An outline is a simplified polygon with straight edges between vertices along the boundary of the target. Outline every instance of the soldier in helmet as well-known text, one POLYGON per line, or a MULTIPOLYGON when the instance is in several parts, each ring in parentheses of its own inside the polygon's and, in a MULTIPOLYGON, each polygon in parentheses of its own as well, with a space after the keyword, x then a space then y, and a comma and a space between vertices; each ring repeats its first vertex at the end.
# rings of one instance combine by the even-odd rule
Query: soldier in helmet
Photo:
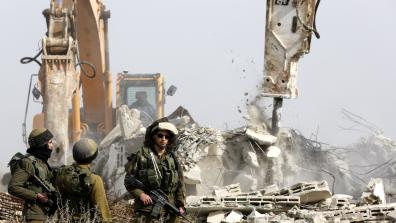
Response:
POLYGON ((92 161, 97 157, 98 151, 97 144, 92 139, 84 138, 75 143, 73 147, 73 158, 76 162, 71 165, 63 166, 57 169, 55 175, 55 184, 61 195, 62 205, 70 211, 73 216, 74 221, 80 222, 83 221, 85 222, 90 219, 93 220, 97 212, 102 222, 111 222, 111 216, 102 178, 96 174, 90 169, 92 161))
POLYGON ((52 150, 54 146, 53 140, 53 134, 48 129, 42 128, 37 128, 30 133, 28 139, 29 147, 26 155, 19 153, 15 154, 9 163, 12 176, 8 186, 8 192, 13 195, 25 200, 23 215, 27 222, 44 222, 51 212, 49 193, 45 192, 45 187, 49 188, 53 191, 56 191, 52 184, 53 180, 53 176, 50 167, 47 162, 51 155, 52 150), (44 186, 37 182, 37 179, 42 182, 44 186))
POLYGON ((139 223, 160 222, 164 221, 169 222, 176 222, 180 220, 176 215, 163 208, 158 214, 158 208, 154 208, 154 202, 147 192, 153 190, 160 189, 165 193, 170 203, 176 207, 181 215, 184 215, 185 195, 185 190, 183 180, 183 173, 180 165, 172 150, 173 150, 176 143, 176 139, 178 132, 177 128, 172 124, 168 122, 165 117, 153 123, 147 128, 143 147, 136 153, 128 158, 129 161, 126 166, 125 187, 131 193, 135 199, 135 222, 139 223), (135 182, 135 178, 144 184, 146 188, 142 189, 135 182))

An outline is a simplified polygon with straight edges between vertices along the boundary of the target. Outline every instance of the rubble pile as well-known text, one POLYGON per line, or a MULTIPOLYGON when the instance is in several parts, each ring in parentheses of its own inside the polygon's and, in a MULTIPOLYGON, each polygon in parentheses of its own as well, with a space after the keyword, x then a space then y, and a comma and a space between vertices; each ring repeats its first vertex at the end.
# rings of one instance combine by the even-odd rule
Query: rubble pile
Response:
MULTIPOLYGON (((396 155, 396 143, 385 137, 379 132, 373 132, 373 135, 347 147, 342 147, 321 143, 316 140, 308 139, 296 130, 287 128, 280 128, 276 136, 270 133, 268 120, 258 108, 250 107, 247 126, 236 129, 224 131, 200 126, 186 116, 176 117, 170 120, 180 129, 179 142, 176 152, 184 171, 187 194, 199 196, 210 194, 216 187, 238 183, 243 191, 253 191, 273 185, 284 187, 299 182, 326 181, 332 194, 342 193, 351 195, 356 198, 360 196, 370 178, 382 177, 387 199, 396 194, 396 183, 393 179, 396 174, 396 170, 393 166, 396 155)), ((138 111, 122 107, 119 111, 117 126, 113 130, 100 145, 100 151, 96 171, 104 177, 108 190, 116 198, 126 194, 123 184, 124 167, 130 154, 135 153, 142 144, 145 130, 137 120, 139 116, 138 111)), ((365 203, 370 204, 378 198, 367 197, 365 203)))
MULTIPOLYGON (((187 199, 187 209, 197 222, 226 223, 239 222, 286 223, 299 222, 328 223, 341 222, 345 223, 352 222, 392 222, 396 221, 396 203, 386 204, 372 204, 368 205, 361 201, 359 202, 353 200, 352 196, 337 194, 332 196, 327 186, 327 182, 323 181, 319 182, 301 182, 290 187, 266 194, 266 189, 245 193, 234 194, 236 185, 230 185, 222 188, 222 191, 226 191, 231 187, 235 189, 231 194, 223 193, 218 196, 189 196, 187 199)), ((373 180, 378 182, 378 178, 373 180)), ((379 188, 376 192, 380 192, 379 188)))
POLYGON ((183 128, 179 134, 178 140, 179 142, 176 148, 176 152, 179 161, 182 166, 184 171, 188 171, 196 165, 200 159, 208 154, 208 146, 214 144, 218 144, 222 139, 219 131, 211 128, 201 127, 195 128, 183 128))

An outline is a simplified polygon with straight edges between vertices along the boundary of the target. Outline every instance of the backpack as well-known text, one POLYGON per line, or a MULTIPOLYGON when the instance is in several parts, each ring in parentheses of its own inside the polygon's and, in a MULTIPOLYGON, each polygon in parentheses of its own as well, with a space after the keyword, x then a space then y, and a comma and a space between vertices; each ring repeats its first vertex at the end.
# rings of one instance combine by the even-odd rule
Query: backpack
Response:
POLYGON ((59 191, 62 195, 71 196, 76 196, 81 198, 89 196, 92 189, 92 186, 90 182, 90 178, 92 171, 88 169, 82 168, 75 164, 67 166, 61 166, 55 170, 55 185, 59 191))
POLYGON ((94 211, 92 208, 93 206, 90 200, 90 195, 93 187, 90 181, 90 177, 93 172, 89 169, 80 167, 76 164, 67 166, 61 166, 55 170, 55 184, 61 196, 61 208, 70 212, 74 217, 78 218, 82 215, 88 213, 92 215, 94 211))
MULTIPOLYGON (((21 161, 26 158, 31 162, 34 168, 34 172, 32 173, 26 173, 34 175, 37 177, 46 184, 47 187, 50 187, 50 189, 55 191, 55 189, 50 182, 46 179, 47 169, 42 168, 42 166, 36 164, 37 162, 36 158, 33 155, 29 154, 25 154, 25 155, 19 152, 17 152, 11 159, 8 164, 10 168, 11 173, 13 176, 14 172, 21 166, 19 166, 21 161)), ((50 172, 49 174, 51 175, 51 170, 49 170, 50 172)), ((53 176, 49 177, 52 178, 52 177, 53 176)))
POLYGON ((27 156, 22 154, 23 153, 17 152, 11 159, 8 164, 8 167, 10 167, 11 174, 13 174, 15 171, 17 166, 14 164, 20 163, 18 162, 27 156))

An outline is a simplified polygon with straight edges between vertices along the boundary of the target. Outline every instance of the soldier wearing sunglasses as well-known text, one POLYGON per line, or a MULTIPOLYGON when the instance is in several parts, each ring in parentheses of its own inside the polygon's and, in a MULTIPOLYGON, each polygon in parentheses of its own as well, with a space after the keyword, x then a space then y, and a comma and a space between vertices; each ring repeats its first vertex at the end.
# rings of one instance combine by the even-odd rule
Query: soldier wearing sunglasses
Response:
POLYGON ((154 122, 147 128, 143 147, 135 154, 128 157, 129 162, 126 165, 125 188, 132 194, 135 199, 135 218, 134 222, 140 223, 157 222, 180 222, 176 215, 170 213, 164 208, 161 209, 159 214, 154 212, 159 211, 154 208, 154 203, 147 191, 161 189, 166 195, 170 203, 179 209, 180 214, 184 214, 185 196, 185 190, 183 180, 183 173, 177 159, 172 151, 176 144, 176 140, 178 132, 177 128, 165 118, 154 122), (135 178, 148 187, 144 190, 133 183, 135 178))

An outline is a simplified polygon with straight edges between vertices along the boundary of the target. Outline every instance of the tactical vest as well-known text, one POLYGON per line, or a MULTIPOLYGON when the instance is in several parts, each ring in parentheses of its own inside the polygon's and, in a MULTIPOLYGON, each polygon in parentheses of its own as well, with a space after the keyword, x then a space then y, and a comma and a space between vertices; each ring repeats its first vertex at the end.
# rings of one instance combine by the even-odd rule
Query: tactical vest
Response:
MULTIPOLYGON (((34 168, 34 173, 30 173, 25 170, 27 174, 33 174, 39 178, 49 189, 55 191, 55 189, 51 182, 52 175, 49 169, 44 167, 38 163, 37 158, 30 154, 26 154, 24 155, 18 152, 11 159, 8 165, 10 166, 11 174, 13 174, 19 166, 22 161, 22 160, 26 159, 26 161, 31 163, 34 168)), ((43 188, 40 186, 36 184, 29 178, 29 180, 24 183, 24 187, 35 192, 39 193, 43 192, 43 188)), ((44 165, 46 165, 45 162, 44 165)))
POLYGON ((80 168, 77 164, 73 164, 68 166, 62 166, 55 170, 55 185, 60 193, 61 194, 62 202, 63 207, 67 207, 75 213, 80 213, 82 214, 87 212, 93 207, 90 201, 90 194, 92 190, 92 186, 90 182, 90 177, 93 172, 87 168, 80 168))
POLYGON ((167 153, 164 158, 160 160, 153 152, 150 148, 144 147, 137 153, 139 163, 138 161, 136 175, 139 180, 145 185, 151 189, 155 189, 160 188, 166 193, 170 194, 175 192, 180 182, 179 181, 178 166, 172 153, 167 153), (153 156, 157 164, 161 176, 156 172, 154 164, 152 158, 153 156), (150 153, 153 153, 152 157, 150 153))

